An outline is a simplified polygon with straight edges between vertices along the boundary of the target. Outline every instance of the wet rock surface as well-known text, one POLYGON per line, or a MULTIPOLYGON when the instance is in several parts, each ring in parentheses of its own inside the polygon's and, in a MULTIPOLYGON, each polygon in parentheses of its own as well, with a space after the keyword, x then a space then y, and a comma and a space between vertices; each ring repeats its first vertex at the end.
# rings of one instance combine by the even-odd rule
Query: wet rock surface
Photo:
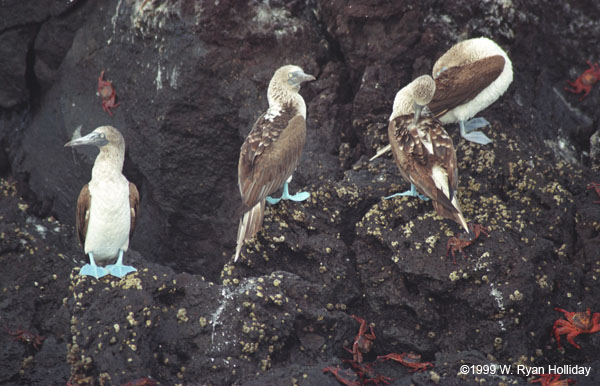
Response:
POLYGON ((145 377, 167 385, 338 385, 334 377, 321 371, 328 366, 350 368, 348 351, 359 328, 352 313, 373 323, 377 338, 364 360, 380 374, 393 378, 393 385, 525 384, 534 377, 518 374, 516 366, 580 365, 593 368, 589 376, 570 375, 581 385, 599 384, 598 333, 577 336, 580 351, 564 340, 561 351, 551 334, 554 321, 564 316, 553 308, 600 312, 599 288, 600 198, 587 184, 599 181, 596 136, 600 120, 598 83, 586 98, 563 91, 567 79, 574 80, 587 68, 585 60, 599 61, 600 5, 593 1, 571 1, 552 8, 539 1, 437 2, 397 1, 259 2, 80 1, 30 9, 17 3, 1 4, 4 17, 0 26, 0 78, 6 86, 0 94, 0 302, 0 384, 122 384, 145 377), (495 142, 483 147, 459 138, 457 125, 446 126, 457 148, 460 182, 459 198, 468 221, 485 225, 491 231, 453 258, 445 253, 448 238, 460 232, 458 225, 435 215, 431 203, 412 198, 382 199, 407 187, 390 156, 367 162, 377 149, 387 144, 387 121, 396 91, 415 77, 429 72, 436 58, 458 40, 484 35, 492 38, 506 49, 515 69, 515 81, 499 101, 480 114, 492 123, 485 131, 495 142), (303 159, 289 188, 311 191, 311 198, 303 203, 283 202, 267 209, 262 231, 244 247, 239 263, 231 263, 238 221, 232 215, 239 202, 237 162, 241 141, 267 105, 266 88, 274 70, 285 63, 296 63, 319 78, 301 89, 308 108, 308 137, 303 159), (68 139, 108 123, 122 130, 128 146, 124 173, 140 189, 142 213, 125 260, 139 270, 123 279, 79 277, 78 271, 85 259, 73 229, 76 196, 89 177, 96 151, 63 149, 68 139), (376 361, 377 356, 412 351, 436 366, 422 373, 411 373, 399 363, 376 361), (114 86, 120 104, 109 117, 95 92, 101 70, 114 86), (512 365, 512 374, 460 374, 460 365, 493 365, 512 365), (39 348, 8 333, 19 329, 41 337, 39 348))

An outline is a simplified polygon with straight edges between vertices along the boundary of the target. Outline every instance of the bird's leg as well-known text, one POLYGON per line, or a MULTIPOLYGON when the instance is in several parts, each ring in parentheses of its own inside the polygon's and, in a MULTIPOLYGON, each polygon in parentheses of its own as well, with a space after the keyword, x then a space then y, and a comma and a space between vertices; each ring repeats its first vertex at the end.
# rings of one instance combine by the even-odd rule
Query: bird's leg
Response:
POLYGON ((111 275, 119 278, 123 277, 129 273, 137 271, 134 267, 130 266, 123 265, 123 250, 119 250, 119 255, 116 264, 106 266, 108 270, 111 275))
POLYGON ((94 259, 92 251, 89 254, 90 264, 86 264, 82 267, 80 271, 80 275, 85 276, 92 276, 98 279, 104 276, 108 275, 109 271, 102 267, 97 266, 94 259))
POLYGON ((478 118, 474 118, 468 121, 459 121, 461 136, 467 140, 473 142, 485 145, 493 141, 486 136, 483 132, 475 131, 475 129, 482 128, 491 124, 483 118, 479 117, 478 118))
POLYGON ((266 200, 270 205, 277 204, 281 200, 290 200, 298 202, 306 200, 310 197, 310 192, 299 192, 293 195, 290 195, 288 185, 292 180, 292 176, 290 176, 283 186, 283 192, 281 197, 277 198, 267 197, 266 200))
POLYGON ((396 196, 415 196, 423 200, 423 201, 427 201, 430 199, 429 198, 421 194, 417 191, 415 186, 411 183, 411 189, 401 193, 397 193, 383 198, 386 199, 390 199, 396 196))

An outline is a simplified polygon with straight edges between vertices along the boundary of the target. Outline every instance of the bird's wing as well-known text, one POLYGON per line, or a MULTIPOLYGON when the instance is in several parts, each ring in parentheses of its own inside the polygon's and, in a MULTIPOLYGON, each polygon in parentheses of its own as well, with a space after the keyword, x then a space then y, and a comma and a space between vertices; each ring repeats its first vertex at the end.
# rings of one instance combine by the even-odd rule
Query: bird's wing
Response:
POLYGON ((85 242, 90 215, 90 206, 91 196, 88 185, 87 183, 81 190, 77 201, 76 220, 76 228, 79 240, 81 245, 84 246, 85 242))
POLYGON ((397 117, 391 121, 388 126, 388 136, 395 161, 403 177, 410 182, 409 172, 411 159, 413 154, 415 144, 408 132, 408 127, 414 120, 414 115, 403 115, 397 117))
POLYGON ((298 165, 306 137, 306 127, 304 118, 291 112, 284 111, 272 120, 266 119, 265 115, 261 116, 246 139, 241 149, 238 167, 238 183, 245 211, 251 208, 281 187, 298 165))
POLYGON ((131 237, 135 227, 136 220, 139 215, 139 201, 140 201, 138 189, 137 189, 136 185, 129 181, 129 194, 130 212, 131 210, 130 217, 130 231, 129 236, 131 237))
MULTIPOLYGON (((447 202, 449 206, 454 192, 448 176, 447 182, 441 183, 447 171, 446 166, 452 165, 452 155, 456 164, 456 158, 451 138, 445 132, 438 119, 428 117, 420 119, 417 126, 413 125, 414 119, 413 115, 402 115, 393 120, 396 126, 396 139, 397 147, 394 152, 397 164, 403 176, 424 194, 433 200, 447 202), (436 170, 437 174, 434 174, 434 165, 442 168, 436 170)), ((453 175, 453 171, 447 174, 453 175)))
POLYGON ((434 208, 440 216, 454 220, 468 229, 456 196, 458 181, 456 153, 451 138, 437 119, 430 117, 421 118, 417 126, 413 126, 414 119, 413 115, 405 115, 395 118, 390 124, 389 133, 394 133, 394 137, 390 137, 390 141, 396 162, 402 175, 422 193, 432 199, 434 208))
POLYGON ((495 55, 461 66, 452 67, 444 71, 435 79, 436 87, 436 92, 431 102, 427 105, 434 116, 439 117, 456 107, 464 104, 476 97, 481 91, 487 87, 500 76, 504 68, 505 60, 503 56, 499 55, 495 55))
POLYGON ((434 152, 432 159, 433 163, 443 169, 447 175, 448 194, 447 199, 451 202, 455 196, 458 183, 457 163, 456 154, 451 137, 447 133, 441 124, 432 118, 431 121, 437 123, 429 125, 429 130, 434 152))

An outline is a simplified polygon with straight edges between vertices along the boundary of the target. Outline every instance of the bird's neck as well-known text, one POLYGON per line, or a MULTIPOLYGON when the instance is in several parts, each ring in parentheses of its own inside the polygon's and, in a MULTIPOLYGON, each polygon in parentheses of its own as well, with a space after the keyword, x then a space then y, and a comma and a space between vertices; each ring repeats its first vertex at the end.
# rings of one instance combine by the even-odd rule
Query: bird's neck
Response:
POLYGON ((269 89, 268 95, 269 109, 272 110, 277 110, 281 111, 285 105, 289 105, 296 109, 298 115, 300 115, 306 119, 306 105, 304 100, 300 94, 296 91, 285 88, 281 88, 272 86, 269 89))
POLYGON ((110 147, 102 147, 96 159, 92 171, 92 179, 109 179, 113 177, 122 175, 122 170, 124 162, 124 152, 110 147))
POLYGON ((401 115, 411 114, 414 112, 413 108, 412 89, 409 85, 399 91, 396 95, 393 105, 393 111, 389 119, 391 121, 397 117, 401 115))

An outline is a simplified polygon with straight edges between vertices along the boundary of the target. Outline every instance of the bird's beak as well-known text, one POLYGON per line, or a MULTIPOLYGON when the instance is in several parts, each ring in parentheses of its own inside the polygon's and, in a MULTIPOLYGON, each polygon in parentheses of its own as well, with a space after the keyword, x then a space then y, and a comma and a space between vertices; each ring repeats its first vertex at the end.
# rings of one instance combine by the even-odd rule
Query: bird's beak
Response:
POLYGON ((417 124, 421 114, 422 110, 424 106, 420 105, 415 102, 413 103, 414 115, 414 125, 416 125, 417 124))
POLYGON ((104 134, 93 131, 89 134, 69 142, 64 145, 66 147, 70 147, 84 145, 91 145, 100 147, 109 144, 104 135, 104 134))
POLYGON ((301 71, 296 71, 298 72, 294 72, 292 77, 288 80, 288 83, 293 86, 299 86, 299 85, 304 82, 311 81, 317 80, 316 79, 313 75, 307 74, 301 71))

